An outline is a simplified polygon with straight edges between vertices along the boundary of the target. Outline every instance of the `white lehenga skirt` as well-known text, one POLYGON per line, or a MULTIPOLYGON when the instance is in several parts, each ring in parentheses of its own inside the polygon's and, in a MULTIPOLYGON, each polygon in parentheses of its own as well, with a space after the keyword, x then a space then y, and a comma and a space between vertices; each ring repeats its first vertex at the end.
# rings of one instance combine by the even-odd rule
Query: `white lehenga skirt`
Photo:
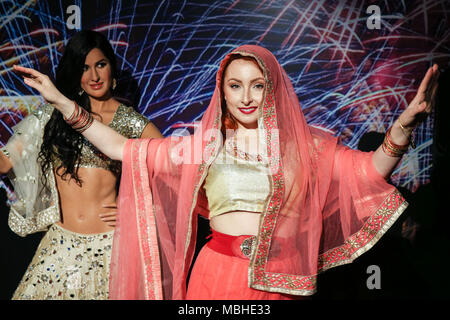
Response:
POLYGON ((97 234, 83 234, 72 232, 54 224, 49 229, 41 241, 33 258, 12 298, 14 300, 30 299, 35 300, 54 299, 69 300, 108 299, 109 287, 109 277, 112 243, 114 231, 97 234))

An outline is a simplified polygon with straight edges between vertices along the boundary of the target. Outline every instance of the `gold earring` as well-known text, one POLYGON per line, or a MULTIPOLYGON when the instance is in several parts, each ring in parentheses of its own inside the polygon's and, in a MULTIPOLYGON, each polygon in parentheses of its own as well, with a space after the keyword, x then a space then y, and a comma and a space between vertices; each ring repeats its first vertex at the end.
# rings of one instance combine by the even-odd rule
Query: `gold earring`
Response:
POLYGON ((116 90, 115 89, 117 85, 117 82, 115 78, 114 78, 112 82, 112 90, 116 90))

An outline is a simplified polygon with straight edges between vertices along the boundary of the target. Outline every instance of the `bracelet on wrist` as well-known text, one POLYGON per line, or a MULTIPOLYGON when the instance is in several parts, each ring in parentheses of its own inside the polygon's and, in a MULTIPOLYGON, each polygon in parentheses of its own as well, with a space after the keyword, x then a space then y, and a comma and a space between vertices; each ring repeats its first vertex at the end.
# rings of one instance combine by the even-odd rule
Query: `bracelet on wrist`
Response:
POLYGON ((398 145, 393 142, 391 136, 391 128, 389 128, 385 135, 385 136, 384 140, 382 144, 382 148, 383 152, 389 156, 394 157, 402 157, 404 153, 406 153, 409 147, 409 143, 405 145, 398 145))
POLYGON ((410 140, 411 147, 414 149, 416 148, 414 136, 414 131, 415 127, 409 132, 409 136, 408 134, 408 130, 405 127, 401 122, 399 118, 398 117, 398 122, 403 134, 410 140))
POLYGON ((94 119, 91 113, 90 113, 83 108, 79 107, 77 103, 75 101, 75 109, 71 116, 68 118, 64 117, 64 120, 75 130, 79 133, 81 134, 82 133, 89 128, 92 124, 94 119))

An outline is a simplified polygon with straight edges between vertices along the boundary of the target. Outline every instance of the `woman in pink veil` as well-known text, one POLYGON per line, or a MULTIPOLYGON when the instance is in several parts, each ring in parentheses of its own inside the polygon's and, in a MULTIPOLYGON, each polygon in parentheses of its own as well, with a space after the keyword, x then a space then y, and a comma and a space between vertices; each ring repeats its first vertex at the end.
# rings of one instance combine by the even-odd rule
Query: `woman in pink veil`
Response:
POLYGON ((289 78, 272 53, 260 46, 244 45, 229 53, 221 62, 212 99, 194 134, 188 137, 127 140, 96 121, 83 120, 83 110, 58 92, 47 77, 32 69, 15 67, 31 76, 24 81, 37 90, 68 119, 79 113, 80 121, 90 122, 83 134, 104 153, 114 159, 122 160, 122 175, 118 202, 119 217, 115 233, 111 265, 110 296, 114 299, 288 299, 313 294, 316 290, 318 274, 327 269, 350 262, 372 247, 396 220, 407 205, 400 193, 385 181, 409 146, 412 129, 431 111, 437 84, 437 65, 428 70, 413 100, 388 131, 384 143, 377 151, 368 153, 352 150, 338 144, 336 138, 318 129, 308 126, 289 78), (209 218, 213 237, 201 251, 193 268, 188 289, 185 282, 194 256, 198 213, 209 218))

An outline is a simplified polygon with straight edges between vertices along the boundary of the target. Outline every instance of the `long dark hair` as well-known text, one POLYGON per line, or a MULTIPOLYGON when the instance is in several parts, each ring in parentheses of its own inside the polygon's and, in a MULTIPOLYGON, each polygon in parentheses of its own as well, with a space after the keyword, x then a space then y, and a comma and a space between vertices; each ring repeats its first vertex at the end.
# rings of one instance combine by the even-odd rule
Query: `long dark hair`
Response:
MULTIPOLYGON (((90 112, 92 112, 88 95, 84 92, 80 97, 79 93, 81 90, 80 84, 86 57, 92 49, 98 48, 110 62, 113 79, 117 76, 116 59, 115 54, 107 38, 100 33, 89 30, 83 30, 78 32, 69 40, 56 70, 55 85, 60 92, 69 99, 73 100, 90 112)), ((59 111, 54 110, 44 130, 43 141, 39 155, 42 170, 44 174, 50 169, 50 164, 55 157, 61 159, 61 164, 56 168, 56 172, 64 179, 74 179, 80 187, 82 183, 78 176, 78 165, 80 161, 81 152, 83 137, 69 126, 64 120, 62 115, 59 111)), ((43 175, 45 184, 47 183, 46 174, 43 175)))

